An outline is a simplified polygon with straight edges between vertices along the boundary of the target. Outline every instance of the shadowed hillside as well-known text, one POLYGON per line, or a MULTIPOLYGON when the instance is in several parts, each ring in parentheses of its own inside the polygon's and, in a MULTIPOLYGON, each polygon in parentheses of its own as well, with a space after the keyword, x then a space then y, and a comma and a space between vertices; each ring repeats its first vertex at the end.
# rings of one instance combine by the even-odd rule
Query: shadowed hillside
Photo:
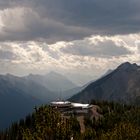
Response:
POLYGON ((88 102, 92 99, 99 100, 118 101, 128 103, 132 103, 138 100, 139 100, 140 94, 140 66, 139 66, 135 64, 131 64, 128 62, 126 62, 117 67, 117 69, 116 69, 110 73, 96 81, 90 84, 83 90, 79 93, 75 95, 69 100, 73 101, 88 102))

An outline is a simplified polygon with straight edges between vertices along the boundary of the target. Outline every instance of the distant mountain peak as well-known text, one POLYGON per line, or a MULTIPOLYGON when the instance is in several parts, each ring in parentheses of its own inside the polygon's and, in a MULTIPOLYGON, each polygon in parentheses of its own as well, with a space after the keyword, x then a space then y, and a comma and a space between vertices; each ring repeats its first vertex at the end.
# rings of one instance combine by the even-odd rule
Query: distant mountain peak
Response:
POLYGON ((13 80, 17 79, 15 80, 20 79, 20 77, 9 73, 5 74, 7 75, 3 75, 4 78, 8 78, 10 81, 10 79, 13 80))
POLYGON ((121 68, 126 68, 131 66, 132 64, 129 62, 125 62, 123 63, 117 67, 121 68))
POLYGON ((15 76, 9 73, 7 73, 6 76, 10 77, 14 77, 15 76))
POLYGON ((122 64, 118 66, 118 69, 124 69, 122 70, 129 69, 136 69, 140 67, 135 63, 131 64, 130 62, 124 62, 126 63, 122 63, 122 64))
POLYGON ((63 75, 54 71, 51 71, 47 74, 45 75, 49 76, 47 75, 52 76, 58 76, 65 77, 63 75))

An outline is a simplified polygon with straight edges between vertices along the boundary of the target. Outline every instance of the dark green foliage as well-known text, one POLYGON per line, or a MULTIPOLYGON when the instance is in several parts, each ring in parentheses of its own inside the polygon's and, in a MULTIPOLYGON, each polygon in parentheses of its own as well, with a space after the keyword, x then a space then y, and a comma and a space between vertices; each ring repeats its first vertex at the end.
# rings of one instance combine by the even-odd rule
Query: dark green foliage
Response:
POLYGON ((111 131, 101 135, 100 139, 103 140, 140 140, 140 128, 136 126, 132 125, 134 124, 128 123, 119 123, 121 124, 117 124, 111 131))
POLYGON ((93 116, 93 118, 86 116, 84 120, 85 128, 85 132, 83 133, 80 132, 80 126, 78 121, 77 120, 76 116, 72 116, 67 118, 63 117, 60 113, 50 107, 46 106, 42 106, 39 108, 35 108, 35 112, 31 115, 28 115, 23 121, 23 119, 18 122, 20 123, 15 123, 8 129, 2 132, 0 132, 0 140, 70 140, 72 136, 75 140, 131 140, 140 140, 140 107, 131 105, 117 104, 119 103, 109 102, 111 103, 104 101, 100 102, 96 101, 92 101, 92 103, 100 107, 96 110, 101 114, 101 117, 95 118, 93 116))
POLYGON ((86 129, 83 135, 82 134, 82 139, 85 140, 92 140, 96 138, 96 131, 93 129, 88 129, 90 128, 86 129))
POLYGON ((102 114, 102 117, 96 118, 90 119, 92 118, 85 117, 85 124, 86 130, 84 134, 82 134, 82 139, 85 140, 89 139, 96 140, 130 140, 134 139, 136 140, 140 140, 140 107, 135 106, 131 105, 126 105, 112 102, 100 101, 101 102, 96 101, 92 101, 92 104, 95 104, 99 106, 100 108, 96 110, 101 114, 102 114))
POLYGON ((18 124, 13 124, 10 129, 5 131, 6 132, 1 132, 0 136, 0 140, 42 140, 71 140, 69 139, 73 136, 75 138, 80 135, 80 127, 78 122, 76 118, 74 117, 69 118, 71 119, 67 119, 63 117, 62 117, 60 113, 50 107, 46 106, 42 106, 39 108, 35 108, 35 112, 31 115, 28 115, 25 120, 20 120, 18 124))

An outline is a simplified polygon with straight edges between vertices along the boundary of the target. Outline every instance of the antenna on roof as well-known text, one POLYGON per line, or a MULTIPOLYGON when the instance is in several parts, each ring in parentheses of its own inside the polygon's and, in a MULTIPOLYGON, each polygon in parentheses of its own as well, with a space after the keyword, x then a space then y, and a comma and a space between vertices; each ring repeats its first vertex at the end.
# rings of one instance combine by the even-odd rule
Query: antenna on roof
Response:
POLYGON ((59 94, 59 100, 62 101, 62 89, 60 87, 59 94))

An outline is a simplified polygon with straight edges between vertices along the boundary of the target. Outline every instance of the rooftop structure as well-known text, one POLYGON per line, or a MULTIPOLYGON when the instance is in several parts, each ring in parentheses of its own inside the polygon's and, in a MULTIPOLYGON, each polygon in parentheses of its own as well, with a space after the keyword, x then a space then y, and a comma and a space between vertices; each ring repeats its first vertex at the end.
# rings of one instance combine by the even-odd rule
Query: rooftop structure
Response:
POLYGON ((92 106, 93 105, 78 103, 74 103, 67 101, 59 101, 57 102, 51 102, 50 106, 51 106, 59 110, 61 113, 66 114, 74 114, 72 113, 81 114, 87 114, 89 110, 92 106))
POLYGON ((80 107, 84 109, 89 108, 90 108, 90 105, 88 104, 74 103, 71 103, 72 106, 76 108, 76 107, 80 107))
POLYGON ((55 106, 60 105, 67 105, 72 103, 68 101, 55 101, 50 103, 52 104, 50 105, 55 105, 53 106, 57 105, 55 106))

